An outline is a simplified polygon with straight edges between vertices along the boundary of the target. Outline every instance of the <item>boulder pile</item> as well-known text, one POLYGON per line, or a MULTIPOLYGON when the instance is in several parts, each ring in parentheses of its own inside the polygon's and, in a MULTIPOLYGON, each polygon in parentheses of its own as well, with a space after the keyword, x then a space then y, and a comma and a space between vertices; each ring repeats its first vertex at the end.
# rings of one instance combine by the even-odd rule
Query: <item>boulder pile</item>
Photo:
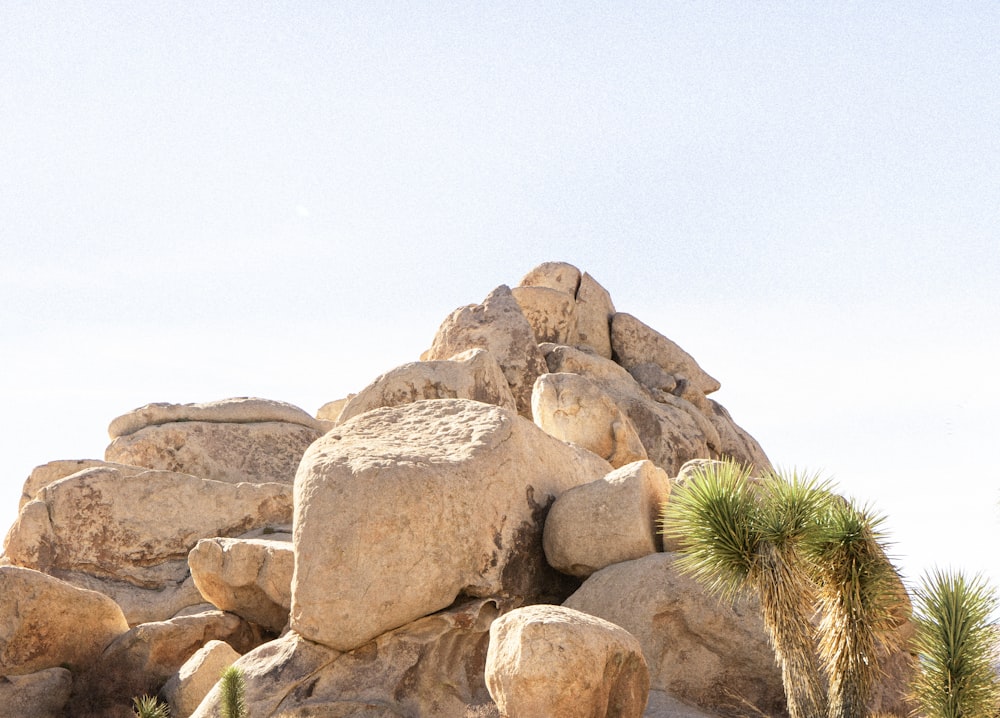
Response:
MULTIPOLYGON (((721 386, 686 351, 636 318, 616 311, 609 294, 591 275, 555 261, 535 268, 513 290, 505 285, 447 317, 419 361, 393 368, 347 398, 325 402, 316 417, 283 402, 242 398, 199 404, 151 404, 112 420, 104 460, 59 460, 36 468, 25 482, 19 517, 6 536, 0 567, 0 705, 15 706, 20 717, 130 717, 133 696, 158 693, 177 718, 217 716, 219 671, 236 664, 245 677, 249 714, 255 718, 329 717, 593 717, 786 715, 782 682, 755 605, 722 604, 678 572, 656 529, 659 510, 688 462, 729 458, 765 471, 771 467, 761 447, 709 396, 721 386)), ((882 712, 901 710, 898 685, 886 684, 880 694, 882 712)))

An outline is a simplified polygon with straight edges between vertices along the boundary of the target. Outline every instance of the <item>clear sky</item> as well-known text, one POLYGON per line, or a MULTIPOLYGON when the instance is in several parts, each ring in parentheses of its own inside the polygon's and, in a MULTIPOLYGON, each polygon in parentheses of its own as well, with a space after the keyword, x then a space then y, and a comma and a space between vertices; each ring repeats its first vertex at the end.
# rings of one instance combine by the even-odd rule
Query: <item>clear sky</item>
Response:
POLYGON ((585 3, 174 3, 0 2, 0 525, 12 523, 21 485, 33 466, 55 459, 103 457, 109 420, 148 401, 197 402, 246 395, 287 400, 311 412, 427 349, 443 317, 547 260, 567 260, 597 277, 617 304, 684 346, 724 386, 716 396, 778 465, 824 471, 847 492, 889 514, 895 554, 910 579, 931 563, 985 572, 999 585, 1000 423, 1000 5, 983 3, 585 3))

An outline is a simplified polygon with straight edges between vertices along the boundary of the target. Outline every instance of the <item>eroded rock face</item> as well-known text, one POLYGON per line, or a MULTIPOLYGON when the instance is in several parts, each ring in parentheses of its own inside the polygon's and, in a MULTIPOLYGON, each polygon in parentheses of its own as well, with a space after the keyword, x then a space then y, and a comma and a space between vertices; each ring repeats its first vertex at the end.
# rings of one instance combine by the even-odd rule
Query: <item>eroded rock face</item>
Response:
POLYGON ((577 314, 577 341, 573 343, 590 347, 601 357, 610 359, 612 355, 610 328, 611 317, 615 314, 615 307, 607 290, 588 274, 583 273, 576 296, 577 314))
POLYGON ((546 519, 543 542, 546 557, 550 565, 563 572, 584 578, 609 565, 642 557, 659 551, 658 520, 660 506, 670 495, 670 482, 665 472, 648 461, 639 461, 624 466, 593 482, 570 489, 556 499, 546 519))
POLYGON ((489 351, 502 368, 521 415, 530 418, 531 389, 536 377, 545 372, 545 364, 538 349, 533 330, 507 286, 500 286, 488 295, 482 304, 468 306, 455 310, 441 325, 430 349, 420 357, 425 361, 448 359, 468 349, 481 348, 489 351))
POLYGON ((573 295, 556 289, 538 286, 521 286, 512 289, 512 294, 532 328, 537 342, 553 342, 564 344, 575 342, 577 337, 576 302, 573 295))
POLYGON ((645 709, 649 687, 649 673, 638 641, 621 627, 587 614, 560 606, 537 605, 513 610, 497 619, 490 628, 490 642, 485 671, 487 686, 502 715, 508 718, 532 718, 538 716, 557 716, 561 718, 640 717, 645 709))
POLYGON ((369 412, 343 424, 308 449, 295 482, 295 576, 293 580, 291 627, 308 639, 348 651, 389 630, 449 606, 460 593, 471 596, 545 596, 565 590, 565 584, 544 561, 539 547, 545 512, 553 498, 569 488, 603 477, 612 467, 592 453, 554 439, 512 412, 482 403, 459 399, 426 401, 369 412))
MULTIPOLYGON (((236 664, 246 677, 248 713, 255 718, 284 718, 288 716, 420 716, 424 718, 499 718, 499 714, 487 690, 484 677, 490 625, 500 612, 496 600, 480 599, 467 601, 382 635, 347 654, 307 640, 293 631, 244 655, 236 664)), ((219 698, 217 686, 209 694, 191 718, 213 718, 218 714, 219 698)))
POLYGON ((429 399, 462 398, 496 405, 516 411, 516 404, 502 369, 493 357, 484 349, 473 349, 461 353, 450 359, 407 363, 380 376, 348 402, 339 415, 339 423, 376 408, 398 406, 420 400, 429 399))
POLYGON ((104 467, 85 470, 42 489, 37 498, 26 505, 5 539, 5 554, 12 563, 47 572, 74 572, 129 583, 142 588, 159 589, 182 582, 187 574, 186 556, 201 537, 238 535, 255 527, 288 523, 291 514, 292 487, 284 484, 229 484, 166 471, 149 471, 129 476, 114 468, 104 467))
POLYGON ((618 624, 638 639, 649 668, 651 687, 693 704, 706 711, 735 716, 745 714, 746 706, 750 704, 767 716, 785 715, 784 693, 780 675, 756 603, 742 602, 730 606, 707 594, 696 581, 680 574, 674 567, 675 554, 659 553, 635 560, 612 565, 592 575, 563 605, 618 624))
POLYGON ((296 424, 322 432, 329 428, 328 424, 313 417, 301 409, 285 402, 257 398, 239 397, 204 403, 184 404, 154 403, 143 406, 114 419, 109 426, 109 436, 113 439, 132 434, 146 427, 178 422, 247 423, 268 423, 275 422, 296 424))
POLYGON ((36 498, 39 490, 50 484, 84 470, 98 467, 115 468, 127 475, 135 474, 147 470, 146 468, 112 463, 94 459, 81 459, 79 460, 56 460, 39 466, 32 470, 22 489, 22 494, 19 504, 19 512, 30 501, 36 498))
POLYGON ((543 287, 559 291, 573 297, 577 294, 581 279, 581 273, 579 269, 569 263, 561 262, 545 262, 530 270, 519 282, 520 287, 543 287))
POLYGON ((20 718, 62 718, 65 707, 70 697, 72 682, 72 673, 65 668, 55 667, 25 675, 9 676, 0 676, 0 711, 5 715, 20 718))
POLYGON ((188 562, 194 582, 203 597, 218 608, 236 614, 277 634, 287 625, 291 601, 291 585, 294 566, 293 548, 290 535, 285 534, 287 540, 220 538, 201 539, 189 555, 188 562))
POLYGON ((218 681, 222 672, 240 658, 240 654, 225 642, 220 640, 211 640, 191 656, 166 683, 162 692, 171 709, 171 715, 179 717, 190 716, 218 681))
POLYGON ((616 468, 635 461, 646 459, 647 455, 634 425, 613 400, 593 382, 581 375, 569 373, 542 374, 534 384, 532 398, 532 415, 535 423, 551 436, 578 445, 595 453, 616 468))
POLYGON ((79 669, 94 661, 113 640, 129 629, 123 612, 110 598, 98 593, 77 588, 55 578, 30 569, 13 566, 0 566, 0 676, 18 676, 60 666, 79 669))
POLYGON ((306 448, 324 432, 313 428, 290 422, 223 423, 197 421, 184 421, 150 425, 114 439, 104 453, 108 461, 188 474, 201 478, 230 483, 292 483, 300 459, 306 448))
POLYGON ((668 373, 680 378, 687 379, 697 390, 706 395, 718 390, 721 384, 705 372, 691 356, 674 342, 646 325, 630 314, 618 313, 611 318, 611 341, 614 354, 622 366, 628 369, 637 364, 648 362, 656 363, 668 373))

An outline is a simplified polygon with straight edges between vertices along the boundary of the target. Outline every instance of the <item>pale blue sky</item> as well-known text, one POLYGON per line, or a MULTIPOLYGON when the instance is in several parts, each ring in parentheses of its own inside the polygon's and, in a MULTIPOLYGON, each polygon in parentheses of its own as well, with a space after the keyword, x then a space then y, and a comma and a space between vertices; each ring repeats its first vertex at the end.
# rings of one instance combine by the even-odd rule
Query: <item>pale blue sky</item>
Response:
POLYGON ((4 3, 0 7, 0 393, 3 402, 0 524, 10 525, 20 486, 32 467, 53 459, 101 457, 112 417, 150 401, 192 402, 246 394, 291 401, 310 411, 421 353, 444 316, 548 259, 571 261, 605 284, 616 303, 685 346, 724 386, 717 396, 777 463, 827 471, 850 493, 889 512, 902 567, 912 576, 934 561, 1000 576, 995 550, 1000 529, 997 408, 1000 398, 1000 7, 975 1, 945 9, 921 3, 335 3, 4 3))

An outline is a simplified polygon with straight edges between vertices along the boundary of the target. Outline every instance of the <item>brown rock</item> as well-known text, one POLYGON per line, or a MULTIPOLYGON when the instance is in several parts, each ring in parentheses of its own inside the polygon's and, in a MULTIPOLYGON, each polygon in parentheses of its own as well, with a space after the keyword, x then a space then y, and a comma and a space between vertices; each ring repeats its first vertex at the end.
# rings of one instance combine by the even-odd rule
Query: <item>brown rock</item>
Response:
POLYGON ((425 399, 463 398, 496 405, 516 411, 516 404, 502 369, 493 357, 484 349, 473 349, 461 353, 448 360, 427 361, 404 364, 380 376, 348 402, 339 417, 339 423, 376 408, 397 406, 425 399))
POLYGON ((631 315, 623 313, 616 313, 611 320, 611 341, 614 353, 621 365, 628 369, 635 365, 647 362, 653 362, 661 366, 667 373, 688 379, 702 394, 709 394, 721 388, 719 382, 707 374, 690 355, 669 339, 649 327, 631 315))
POLYGON ((101 467, 115 468, 127 476, 147 470, 143 467, 130 466, 122 464, 116 464, 94 459, 82 459, 80 460, 57 460, 38 466, 33 470, 24 484, 19 505, 19 511, 30 501, 36 498, 39 490, 50 484, 86 469, 101 467))
POLYGON ((610 329, 611 318, 615 313, 615 309, 608 291, 588 274, 583 273, 576 296, 577 338, 576 342, 565 342, 569 344, 579 344, 591 347, 600 357, 612 359, 612 352, 610 329))
POLYGON ((567 490, 556 499, 546 519, 543 542, 547 561, 557 570, 584 578, 609 565, 642 557, 657 552, 660 547, 658 520, 660 506, 669 496, 670 482, 665 472, 648 461, 640 461, 624 466, 593 482, 567 490))
POLYGON ((490 630, 490 643, 485 670, 487 686, 502 715, 508 718, 532 718, 557 715, 561 718, 641 717, 646 705, 649 686, 649 675, 638 640, 618 626, 587 614, 560 606, 534 605, 512 611, 495 620, 490 630))
POLYGON ((55 578, 30 569, 13 566, 0 566, 0 676, 18 676, 60 666, 78 669, 95 660, 102 650, 116 638, 128 630, 127 622, 119 607, 109 598, 98 593, 77 588, 55 578))
POLYGON ((19 718, 63 718, 64 709, 70 697, 73 676, 69 670, 59 667, 54 667, 26 675, 8 676, 0 676, 0 711, 3 715, 19 718))
POLYGON ((502 286, 496 289, 479 305, 471 305, 456 310, 441 324, 431 348, 420 358, 426 361, 448 359, 468 349, 481 348, 490 352, 500 365, 509 384, 520 414, 530 419, 531 388, 538 375, 545 372, 545 364, 539 352, 533 331, 508 287, 502 286))
POLYGON ((512 288, 512 293, 514 297, 532 328, 537 342, 553 342, 564 344, 577 341, 576 303, 574 297, 559 290, 546 287, 525 286, 512 288))
POLYGON ((576 296, 581 279, 581 271, 572 265, 564 262, 546 262, 530 270, 520 281, 519 286, 524 287, 544 287, 560 291, 572 297, 576 296))
POLYGON ((340 650, 351 650, 380 634, 450 605, 459 594, 474 596, 547 596, 566 590, 566 581, 544 563, 541 550, 541 528, 550 500, 567 489, 606 475, 612 467, 595 455, 552 438, 527 421, 500 407, 461 399, 445 399, 375 410, 350 420, 315 443, 303 459, 295 485, 295 576, 293 580, 291 627, 305 637, 340 650))
POLYGON ((227 643, 220 640, 211 640, 193 654, 167 682, 162 692, 171 710, 171 714, 177 718, 183 718, 192 714, 219 679, 223 671, 238 660, 241 656, 227 643))
POLYGON ((323 433, 329 427, 323 422, 314 418, 301 409, 285 402, 255 398, 240 397, 204 403, 188 404, 155 403, 146 405, 114 419, 109 426, 109 436, 113 439, 132 434, 146 427, 171 423, 188 421, 222 423, 289 423, 304 426, 323 433))
POLYGON ((563 605, 606 619, 622 627, 638 639, 650 671, 651 687, 706 710, 727 715, 745 715, 748 706, 765 715, 776 716, 785 714, 783 685, 756 602, 741 602, 730 606, 707 594, 696 581, 681 574, 674 567, 675 554, 659 553, 635 560, 612 565, 593 574, 563 605))

